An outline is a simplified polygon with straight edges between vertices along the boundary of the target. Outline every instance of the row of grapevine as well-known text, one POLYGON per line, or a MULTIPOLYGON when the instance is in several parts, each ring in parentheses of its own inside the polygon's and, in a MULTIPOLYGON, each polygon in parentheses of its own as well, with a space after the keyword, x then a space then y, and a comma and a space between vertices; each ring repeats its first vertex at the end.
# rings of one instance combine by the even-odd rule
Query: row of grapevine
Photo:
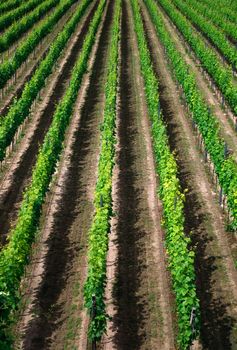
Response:
POLYGON ((28 12, 34 9, 34 8, 42 3, 42 0, 30 0, 29 2, 25 3, 24 3, 19 7, 7 13, 3 14, 0 18, 0 29, 1 31, 6 29, 11 24, 19 19, 28 12))
POLYGON ((202 15, 198 14, 197 10, 192 8, 193 2, 190 0, 185 2, 180 0, 172 0, 175 5, 191 22, 193 24, 197 27, 199 31, 205 35, 210 41, 221 53, 236 70, 237 66, 237 52, 235 46, 230 43, 222 32, 212 24, 202 15))
POLYGON ((235 12, 228 4, 224 4, 222 0, 217 0, 214 2, 207 0, 200 0, 200 2, 206 4, 204 5, 208 5, 208 7, 215 10, 218 9, 219 13, 223 16, 223 20, 231 21, 233 24, 237 24, 237 17, 235 12))
POLYGON ((73 112, 73 107, 78 95, 78 91, 81 85, 82 78, 87 69, 89 56, 95 41, 96 33, 98 29, 105 6, 106 0, 101 0, 91 23, 80 53, 77 61, 72 71, 70 83, 63 98, 58 105, 53 117, 53 121, 46 135, 42 146, 39 152, 36 163, 33 170, 32 179, 24 194, 16 225, 9 234, 9 242, 0 253, 0 306, 1 310, 0 319, 0 348, 5 350, 8 339, 7 326, 11 321, 13 313, 17 309, 20 298, 19 290, 18 289, 26 264, 28 264, 31 245, 34 240, 38 225, 43 203, 58 162, 63 146, 63 142, 65 137, 65 133, 73 112))
POLYGON ((231 11, 236 12, 237 12, 237 4, 235 0, 224 0, 220 3, 222 3, 222 6, 228 7, 231 11))
POLYGON ((95 212, 92 224, 89 233, 88 271, 88 274, 84 289, 85 306, 91 311, 92 305, 92 296, 95 295, 97 308, 96 317, 90 322, 88 335, 91 340, 99 340, 106 329, 106 314, 104 298, 106 279, 106 261, 108 246, 108 234, 110 230, 110 221, 112 213, 112 180, 116 140, 115 136, 116 120, 116 103, 118 76, 118 51, 120 31, 121 0, 116 0, 115 5, 114 16, 112 24, 112 32, 109 47, 107 69, 107 75, 105 87, 105 99, 104 118, 101 135, 101 148, 98 169, 98 176, 95 193, 95 201, 94 199, 95 212))
POLYGON ((161 15, 156 4, 151 0, 144 0, 147 6, 157 31, 157 34, 163 45, 170 60, 171 67, 177 80, 182 87, 185 95, 186 100, 192 115, 194 121, 197 125, 204 140, 206 150, 210 155, 212 161, 221 186, 227 197, 227 203, 233 218, 232 228, 236 230, 237 228, 237 164, 231 156, 227 157, 225 154, 225 148, 224 141, 220 135, 219 129, 219 125, 215 117, 211 113, 208 107, 205 103, 202 97, 202 93, 197 87, 194 75, 190 71, 190 66, 185 61, 182 56, 177 50, 174 43, 166 29, 161 15))
MULTIPOLYGON (((33 51, 37 46, 41 42, 45 36, 49 34, 60 19, 65 13, 77 0, 62 0, 59 5, 51 15, 38 25, 16 49, 13 57, 9 60, 3 62, 0 66, 0 90, 4 87, 9 79, 15 74, 17 70, 33 51)), ((4 40, 4 34, 0 39, 0 51, 3 50, 11 45, 10 41, 5 43, 1 41, 4 40)))
POLYGON ((0 5, 0 15, 2 15, 4 13, 13 9, 15 9, 22 4, 22 1, 20 0, 9 0, 1 4, 0 5))
POLYGON ((0 42, 0 52, 3 52, 9 48, 14 42, 14 41, 18 40, 21 35, 28 30, 40 19, 50 10, 60 2, 59 0, 45 0, 40 6, 36 7, 36 9, 30 13, 21 18, 19 21, 15 22, 1 35, 0 42))
POLYGON ((236 24, 233 23, 225 18, 222 13, 221 14, 215 5, 215 9, 210 8, 209 5, 202 4, 202 3, 196 0, 192 0, 194 1, 187 1, 187 2, 191 7, 197 11, 204 17, 209 21, 213 23, 223 31, 227 37, 231 40, 236 40, 237 42, 237 28, 236 24))
POLYGON ((6 116, 0 119, 0 160, 4 159, 6 153, 6 149, 10 144, 18 128, 29 114, 33 102, 36 98, 40 90, 44 87, 46 79, 52 72, 55 65, 56 61, 60 56, 69 39, 74 32, 78 24, 78 23, 91 1, 92 0, 82 0, 82 1, 76 10, 72 18, 66 24, 62 32, 60 32, 53 44, 52 44, 48 53, 44 60, 42 61, 29 82, 26 83, 24 89, 20 98, 14 102, 6 116))
POLYGON ((158 3, 163 7, 165 11, 173 22, 177 27, 184 37, 185 39, 192 49, 204 68, 210 75, 222 93, 235 115, 237 115, 237 88, 232 80, 232 73, 230 69, 224 67, 221 62, 219 58, 212 49, 208 48, 203 41, 202 36, 192 30, 189 23, 186 19, 180 12, 176 10, 175 6, 168 0, 159 0, 158 3))
MULTIPOLYGON (((159 195, 163 205, 163 212, 166 231, 166 235, 165 239, 169 262, 169 267, 171 272, 173 288, 175 292, 179 331, 178 336, 178 342, 181 349, 188 349, 192 341, 193 335, 189 321, 192 308, 195 307, 197 314, 197 318, 199 318, 199 301, 196 294, 194 260, 194 252, 189 249, 190 239, 184 232, 184 195, 181 191, 181 187, 178 177, 178 170, 174 155, 170 151, 168 139, 165 124, 159 111, 159 97, 158 88, 159 84, 154 72, 147 43, 144 32, 143 24, 137 0, 132 0, 135 28, 137 36, 140 58, 141 71, 144 79, 147 104, 152 127, 152 136, 153 146, 157 167, 156 167, 160 183, 159 195)), ((198 332, 198 323, 197 326, 197 334, 198 332)))

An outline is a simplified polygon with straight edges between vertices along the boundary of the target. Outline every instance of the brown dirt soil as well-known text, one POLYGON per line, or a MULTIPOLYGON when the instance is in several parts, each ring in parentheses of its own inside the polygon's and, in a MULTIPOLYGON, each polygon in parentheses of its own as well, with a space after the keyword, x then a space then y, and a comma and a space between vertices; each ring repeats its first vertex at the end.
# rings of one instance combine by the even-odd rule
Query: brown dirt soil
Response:
MULTIPOLYGON (((187 17, 186 17, 180 9, 173 4, 176 8, 187 20, 194 33, 196 32, 201 36, 203 41, 207 47, 211 49, 219 58, 225 68, 232 69, 232 66, 229 60, 225 57, 221 51, 209 37, 194 23, 187 17)), ((236 85, 237 84, 237 80, 235 76, 233 76, 233 81, 236 85)), ((235 71, 236 74, 236 68, 234 71, 235 71)), ((228 43, 231 44, 232 46, 232 43, 228 43)))
MULTIPOLYGON (((5 60, 11 59, 17 46, 21 45, 21 44, 25 39, 35 28, 37 26, 42 22, 44 21, 46 17, 50 16, 55 10, 56 7, 54 7, 51 9, 45 14, 36 22, 33 25, 30 29, 26 31, 17 38, 12 44, 9 48, 9 49, 1 53, 0 54, 0 61, 1 63, 5 60)), ((0 36, 2 33, 4 32, 0 32, 0 36)), ((72 6, 74 6, 73 4, 72 6)))
MULTIPOLYGON (((191 55, 197 59, 194 52, 187 42, 186 43, 185 39, 182 34, 172 21, 160 4, 159 8, 161 12, 164 16, 175 29, 179 35, 180 38, 185 44, 188 49, 188 54, 191 55)), ((231 68, 224 58, 224 56, 220 55, 220 54, 216 49, 206 38, 201 35, 203 40, 207 47, 208 47, 213 50, 213 51, 219 58, 221 64, 226 68, 231 69, 231 68)), ((237 83, 237 78, 236 71, 234 71, 233 74, 232 78, 232 82, 235 86, 237 83)), ((190 25, 193 29, 194 32, 198 31, 193 27, 191 23, 190 24, 190 25)), ((214 85, 214 83, 212 80, 212 85, 214 85)), ((157 2, 159 6, 159 2, 157 0, 157 2)), ((206 71, 205 72, 208 76, 208 74, 206 71)))
MULTIPOLYGON (((21 20, 24 17, 29 15, 38 8, 41 4, 40 3, 35 5, 30 9, 29 9, 22 14, 17 21, 21 20)), ((6 32, 12 25, 15 21, 11 19, 10 19, 9 23, 6 24, 4 28, 0 31, 0 35, 6 32)), ((14 12, 18 6, 16 6, 16 7, 9 10, 7 14, 7 15, 12 15, 11 11, 12 12, 14 12)), ((0 12, 0 16, 4 15, 1 13, 0 12)), ((4 0, 0 3, 2 4, 4 1, 4 0)), ((7 13, 4 13, 5 16, 6 14, 7 13)), ((54 6, 53 9, 55 6, 54 4, 54 6)))
POLYGON ((175 43, 177 49, 182 55, 187 64, 190 66, 192 71, 195 75, 197 85, 200 89, 204 98, 210 109, 218 120, 220 124, 222 137, 225 139, 233 154, 237 161, 237 135, 233 125, 234 116, 230 111, 224 112, 219 98, 212 91, 209 83, 204 76, 199 65, 197 65, 193 58, 189 55, 185 46, 183 42, 178 34, 178 30, 173 27, 170 23, 166 16, 162 15, 167 29, 175 43))
POLYGON ((198 150, 195 136, 185 109, 180 102, 179 93, 168 69, 168 63, 165 58, 164 51, 157 38, 155 30, 150 20, 144 5, 141 6, 146 30, 155 70, 159 79, 160 99, 165 121, 166 121, 172 150, 176 150, 182 188, 188 190, 186 196, 185 213, 186 220, 185 224, 187 232, 192 231, 192 239, 196 254, 197 289, 201 304, 201 337, 203 348, 208 349, 237 349, 237 331, 236 327, 237 315, 237 295, 236 291, 237 275, 234 265, 228 240, 228 234, 225 230, 225 220, 217 202, 202 159, 198 150))
MULTIPOLYGON (((60 100, 64 93, 70 78, 71 71, 76 61, 89 25, 90 21, 97 6, 97 1, 94 5, 83 19, 77 33, 72 40, 66 55, 60 65, 55 78, 55 83, 53 86, 53 90, 49 91, 45 89, 46 94, 45 98, 37 108, 33 120, 23 139, 23 144, 18 147, 16 151, 16 157, 10 160, 10 167, 5 174, 1 182, 0 199, 0 211, 1 233, 1 243, 5 244, 7 235, 11 227, 14 223, 17 217, 17 213, 21 202, 24 189, 30 181, 32 170, 36 160, 39 148, 50 125, 52 120, 53 114, 57 104, 60 100), (37 115, 38 107, 40 111, 39 115, 37 115)), ((49 78, 48 83, 51 83, 49 78)))
POLYGON ((26 284, 27 291, 25 295, 26 308, 21 320, 19 333, 23 334, 21 349, 86 349, 87 316, 83 310, 83 285, 85 280, 87 267, 86 257, 87 249, 87 233, 91 223, 93 212, 93 195, 96 182, 100 140, 100 126, 103 117, 104 99, 104 88, 106 71, 107 53, 110 35, 110 26, 112 22, 113 2, 109 1, 101 25, 101 29, 98 33, 97 41, 90 59, 90 71, 84 79, 78 98, 72 122, 68 131, 66 148, 59 166, 59 171, 51 190, 52 194, 49 198, 45 207, 41 233, 35 248, 33 263, 29 268, 26 284), (31 303, 27 304, 30 296, 31 303))
MULTIPOLYGON (((182 36, 177 29, 172 23, 169 18, 160 7, 161 12, 160 12, 164 20, 166 28, 174 40, 177 50, 182 54, 185 61, 191 67, 192 71, 195 75, 197 85, 202 93, 203 98, 219 122, 220 128, 220 133, 227 143, 228 147, 228 151, 232 154, 237 162, 237 137, 235 129, 236 118, 225 102, 224 108, 222 107, 221 94, 206 71, 202 70, 200 63, 193 52, 189 48, 188 44, 184 40, 182 36)), ((236 234, 228 236, 232 253, 235 260, 237 259, 236 234)), ((217 177, 213 176, 214 172, 214 167, 212 163, 209 163, 209 175, 211 171, 213 185, 217 193, 217 197, 219 197, 220 186, 217 183, 217 177)), ((229 214, 226 203, 226 199, 225 198, 221 205, 223 208, 226 215, 227 223, 229 214)))
MULTIPOLYGON (((106 270, 107 280, 105 292, 106 307, 106 311, 109 316, 113 319, 116 313, 116 308, 113 302, 113 289, 116 277, 116 270, 118 262, 118 251, 116 242, 118 238, 117 235, 116 226, 118 221, 117 219, 117 215, 113 215, 111 219, 111 226, 109 240, 108 244, 107 263, 106 270)), ((117 142, 115 146, 115 162, 113 171, 112 186, 112 190, 113 212, 115 214, 118 208, 118 199, 117 195, 118 185, 117 186, 118 180, 119 169, 118 164, 118 153, 120 149, 119 141, 117 133, 119 129, 119 121, 118 117, 120 112, 120 105, 121 103, 119 93, 119 86, 117 86, 116 117, 116 140, 117 142)), ((99 348, 106 350, 113 349, 114 345, 113 343, 113 339, 116 333, 116 329, 113 326, 112 320, 108 320, 107 329, 107 334, 103 338, 100 345, 99 343, 99 348)), ((120 70, 121 64, 121 37, 120 39, 118 50, 118 82, 121 78, 120 70)), ((121 28, 122 16, 121 14, 120 21, 120 34, 121 32, 121 28)))
POLYGON ((166 269, 166 259, 163 244, 164 233, 161 229, 161 206, 156 193, 157 187, 149 126, 141 76, 139 66, 139 57, 135 33, 133 27, 131 7, 128 1, 123 1, 121 44, 121 64, 120 77, 118 127, 117 168, 115 173, 114 196, 116 217, 113 222, 108 258, 108 274, 109 280, 107 293, 109 305, 108 310, 111 310, 112 318, 108 325, 108 334, 102 342, 101 347, 106 350, 117 349, 174 349, 175 345, 172 314, 173 301, 170 291, 169 275, 166 269))
MULTIPOLYGON (((107 310, 112 319, 108 321, 108 332, 98 346, 100 350, 133 349, 149 350, 153 349, 176 350, 175 338, 177 329, 173 294, 164 246, 164 232, 161 227, 162 206, 157 196, 158 181, 156 177, 148 115, 145 101, 144 86, 139 66, 139 56, 130 2, 122 0, 119 94, 117 109, 117 136, 118 140, 113 185, 114 216, 112 222, 107 263, 107 273, 108 281, 106 289, 107 310)), ((22 283, 23 297, 18 323, 15 329, 16 336, 15 349, 34 350, 52 349, 57 350, 90 349, 87 339, 88 316, 83 308, 83 286, 87 271, 87 234, 92 220, 94 208, 93 201, 100 146, 100 127, 103 116, 107 57, 114 1, 110 0, 107 5, 90 59, 89 68, 83 79, 70 125, 67 132, 64 151, 45 203, 37 240, 33 247, 31 260, 22 283)), ((180 94, 170 73, 164 51, 143 3, 142 13, 153 62, 160 84, 160 99, 172 149, 176 152, 180 179, 183 190, 187 189, 185 208, 185 228, 187 233, 192 232, 192 244, 196 252, 197 289, 201 304, 201 344, 196 343, 192 350, 202 348, 220 350, 237 349, 237 274, 233 261, 233 252, 237 251, 236 240, 230 239, 225 229, 225 216, 218 204, 208 172, 197 145, 197 139, 186 110, 181 101, 180 94)), ((18 145, 6 164, 6 169, 0 180, 0 215, 2 243, 5 243, 7 233, 16 219, 25 186, 29 183, 39 147, 50 125, 55 106, 62 97, 69 80, 71 71, 81 47, 91 18, 97 6, 97 0, 90 7, 67 48, 67 54, 60 60, 59 69, 48 81, 42 101, 35 106, 33 118, 25 130, 26 135, 18 145)), ((195 72, 204 96, 223 124, 223 132, 232 141, 236 137, 226 124, 218 100, 211 92, 191 57, 186 57, 185 47, 165 15, 167 26, 179 49, 195 72)))
POLYGON ((46 56, 49 50, 50 46, 59 33, 63 28, 65 24, 69 19, 72 15, 79 3, 80 2, 76 2, 61 18, 55 26, 51 33, 46 36, 35 49, 34 53, 30 54, 26 61, 19 68, 16 73, 16 82, 13 76, 7 83, 7 87, 4 88, 4 96, 0 100, 0 114, 1 118, 5 116, 9 109, 15 98, 19 98, 21 95, 25 85, 31 78, 38 67, 40 63, 46 56))

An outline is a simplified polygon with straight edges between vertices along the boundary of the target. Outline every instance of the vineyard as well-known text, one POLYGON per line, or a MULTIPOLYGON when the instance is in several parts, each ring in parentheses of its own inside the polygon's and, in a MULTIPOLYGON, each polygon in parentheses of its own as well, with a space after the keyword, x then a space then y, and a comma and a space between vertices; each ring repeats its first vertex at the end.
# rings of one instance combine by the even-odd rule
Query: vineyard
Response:
POLYGON ((220 350, 237 349, 237 2, 230 0, 2 0, 0 4, 0 285, 0 350, 152 350, 220 350))

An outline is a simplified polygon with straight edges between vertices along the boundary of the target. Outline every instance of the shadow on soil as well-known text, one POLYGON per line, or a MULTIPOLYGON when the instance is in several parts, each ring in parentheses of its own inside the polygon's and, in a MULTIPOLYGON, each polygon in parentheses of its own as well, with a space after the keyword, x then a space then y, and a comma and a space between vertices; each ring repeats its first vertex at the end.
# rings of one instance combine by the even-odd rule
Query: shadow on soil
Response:
MULTIPOLYGON (((90 156, 95 149, 95 136, 99 127, 99 117, 95 110, 96 103, 101 102, 101 85, 105 65, 109 36, 109 28, 112 20, 112 16, 107 15, 101 35, 88 90, 85 102, 82 109, 80 124, 75 132, 70 165, 67 177, 64 183, 62 200, 58 202, 59 208, 54 217, 54 222, 50 237, 47 242, 49 250, 44 267, 44 274, 42 283, 36 293, 36 301, 34 307, 34 312, 37 316, 29 323, 24 335, 24 350, 38 350, 49 349, 53 344, 52 334, 56 330, 66 321, 65 316, 68 312, 64 310, 65 305, 57 303, 59 296, 63 293, 67 286, 68 277, 71 277, 73 262, 77 259, 78 253, 82 248, 80 238, 82 227, 84 223, 86 233, 89 228, 90 222, 81 223, 78 232, 78 240, 73 246, 69 239, 70 231, 75 220, 80 215, 80 211, 85 211, 84 205, 88 207, 88 200, 86 199, 87 181, 89 175, 85 173, 87 168, 85 165, 89 162, 90 156)), ((92 216, 93 208, 93 203, 89 203, 90 207, 85 220, 92 216)), ((113 2, 111 1, 108 8, 108 14, 112 13, 113 9, 113 2)), ((98 164, 93 164, 94 172, 97 165, 98 164)))
POLYGON ((118 207, 118 214, 117 234, 118 238, 116 242, 118 249, 118 261, 116 275, 116 281, 113 292, 113 298, 116 309, 116 314, 113 321, 114 328, 116 331, 114 342, 117 349, 129 350, 134 349, 140 349, 146 338, 145 327, 146 321, 149 317, 149 309, 146 298, 138 294, 138 290, 141 288, 142 280, 142 274, 147 272, 146 259, 144 258, 145 250, 143 240, 147 233, 139 222, 139 217, 141 217, 141 205, 142 191, 136 185, 138 175, 135 166, 137 160, 135 151, 137 136, 137 131, 134 125, 134 118, 136 114, 136 110, 133 106, 134 102, 134 92, 132 89, 130 79, 129 60, 131 60, 129 53, 130 40, 129 39, 128 14, 125 2, 123 2, 122 7, 121 60, 122 58, 120 85, 121 108, 119 114, 119 123, 118 134, 121 148, 118 153, 118 159, 119 169, 117 197, 119 198, 118 207))
POLYGON ((159 66, 155 63, 156 59, 154 49, 144 16, 143 20, 155 70, 159 81, 160 102, 169 137, 169 143, 172 151, 175 151, 179 170, 179 177, 183 191, 186 188, 190 189, 186 195, 185 209, 185 229, 188 235, 192 231, 192 245, 196 253, 195 267, 197 279, 197 291, 201 306, 201 340, 204 349, 213 350, 223 350, 232 349, 230 339, 233 327, 235 326, 235 320, 228 316, 227 308, 229 306, 216 296, 213 290, 213 273, 217 268, 218 260, 218 256, 211 256, 209 244, 213 239, 206 231, 208 224, 208 215, 204 211, 200 200, 197 193, 192 190, 192 175, 189 171, 182 139, 182 131, 179 125, 176 124, 174 112, 175 108, 172 101, 172 97, 169 93, 169 86, 166 81, 159 66))
POLYGON ((40 145, 41 145, 48 130, 51 124, 53 115, 56 107, 65 92, 66 84, 70 78, 71 71, 78 57, 78 53, 82 47, 83 41, 86 35, 90 21, 97 6, 97 2, 96 2, 86 20, 75 44, 72 50, 69 58, 61 71, 53 92, 46 107, 45 107, 36 130, 35 130, 33 139, 27 150, 24 154, 18 167, 14 174, 11 187, 7 194, 0 200, 0 211, 1 233, 0 237, 2 245, 6 243, 6 238, 12 224, 15 220, 17 216, 19 204, 22 199, 23 192, 28 183, 29 183, 33 167, 36 161, 40 145))

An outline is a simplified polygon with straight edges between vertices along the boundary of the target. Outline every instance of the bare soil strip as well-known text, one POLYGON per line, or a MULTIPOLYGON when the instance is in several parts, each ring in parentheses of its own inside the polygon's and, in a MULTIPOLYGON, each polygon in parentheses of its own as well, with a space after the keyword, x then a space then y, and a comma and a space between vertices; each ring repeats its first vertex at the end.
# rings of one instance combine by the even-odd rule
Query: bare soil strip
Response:
POLYGON ((41 106, 40 115, 36 123, 33 123, 28 142, 22 146, 22 154, 19 148, 15 159, 11 159, 11 167, 7 172, 1 184, 0 195, 0 218, 1 240, 2 244, 5 244, 7 235, 17 216, 17 212, 21 202, 24 189, 30 181, 32 170, 35 163, 39 148, 50 125, 52 120, 53 114, 57 104, 63 95, 70 79, 71 70, 75 63, 83 43, 90 21, 97 6, 96 2, 84 19, 69 51, 69 53, 57 73, 56 83, 51 94, 46 96, 46 101, 43 101, 43 105, 41 106))
MULTIPOLYGON (((196 32, 201 36, 203 41, 206 45, 208 47, 213 50, 213 51, 219 58, 222 62, 223 66, 227 67, 225 68, 233 69, 231 64, 227 58, 225 57, 221 51, 211 40, 195 23, 193 23, 191 19, 190 19, 184 14, 183 13, 175 4, 173 4, 175 7, 177 11, 178 11, 186 18, 190 25, 190 28, 192 28, 194 33, 196 32)), ((233 79, 236 85, 237 81, 236 76, 234 76, 233 79)), ((234 69, 234 70, 236 74, 236 69, 234 69)), ((227 37, 226 40, 228 41, 227 37)))
MULTIPOLYGON (((116 115, 117 113, 116 122, 116 138, 117 142, 115 146, 115 162, 113 171, 112 186, 112 195, 113 207, 112 209, 114 214, 111 219, 111 224, 110 235, 108 245, 107 261, 106 272, 107 282, 105 291, 106 309, 107 314, 112 318, 116 315, 116 308, 113 302, 113 292, 114 284, 116 280, 116 270, 118 262, 118 251, 116 243, 118 239, 116 227, 117 227, 118 219, 117 215, 118 207, 118 198, 117 194, 118 188, 118 176, 119 172, 118 159, 118 155, 121 149, 118 135, 118 131, 120 126, 120 122, 118 118, 120 111, 121 102, 120 99, 119 86, 117 86, 117 94, 116 115)), ((116 328, 113 327, 113 321, 108 319, 107 328, 107 334, 103 338, 99 347, 105 350, 110 350, 114 349, 113 339, 116 333, 116 328)), ((118 82, 120 81, 121 77, 121 36, 118 48, 118 82)), ((121 10, 120 23, 120 36, 121 34, 122 16, 122 12, 121 10)))
MULTIPOLYGON (((185 39, 183 35, 172 21, 172 20, 165 11, 159 3, 159 1, 157 1, 157 4, 160 10, 160 12, 169 23, 174 29, 178 34, 179 37, 182 42, 188 49, 188 54, 195 58, 197 62, 198 60, 195 53, 185 39)), ((225 60, 213 46, 203 37, 203 41, 205 42, 207 47, 211 48, 217 55, 222 62, 222 65, 226 68, 231 68, 225 60)), ((236 71, 232 77, 232 83, 236 85, 237 84, 236 71)), ((208 72, 205 71, 206 75, 209 76, 208 72)), ((210 79, 211 80, 212 80, 211 76, 210 79)), ((212 84, 214 85, 214 81, 212 84)), ((195 28, 194 31, 195 33, 195 28)))
POLYGON ((237 295, 236 291, 237 281, 237 275, 232 256, 228 234, 225 230, 225 224, 221 210, 215 200, 215 195, 212 191, 205 167, 196 145, 196 141, 191 124, 181 103, 179 93, 168 69, 168 63, 165 58, 164 51, 157 38, 156 33, 144 5, 141 6, 147 35, 155 69, 160 82, 160 99, 163 112, 167 124, 171 147, 177 152, 177 159, 180 171, 180 178, 183 190, 187 188, 185 211, 186 217, 186 232, 192 232, 193 245, 196 251, 196 267, 198 295, 201 302, 201 337, 204 349, 234 349, 237 345, 237 333, 236 329, 237 313, 237 295))
MULTIPOLYGON (((205 12, 203 13, 197 10, 197 13, 203 17, 204 17, 206 21, 211 23, 216 29, 222 32, 226 37, 226 38, 229 42, 229 44, 236 45, 237 43, 235 39, 231 36, 218 24, 213 21, 212 18, 208 16, 205 12)), ((222 15, 222 19, 223 21, 227 21, 227 23, 231 23, 230 17, 229 19, 225 18, 225 15, 222 15)), ((194 5, 194 9, 196 10, 195 8, 195 4, 192 5, 194 5)), ((208 5, 206 4, 201 4, 204 5, 208 5)))
POLYGON ((169 274, 167 273, 163 243, 163 233, 161 229, 161 204, 157 201, 155 170, 145 100, 139 66, 139 57, 135 33, 133 29, 132 14, 129 2, 123 0, 121 44, 120 101, 118 123, 118 135, 119 143, 116 158, 118 162, 115 189, 115 206, 116 218, 112 228, 112 239, 108 259, 108 267, 115 262, 112 285, 109 302, 112 309, 112 320, 109 324, 108 336, 103 340, 102 349, 174 349, 175 345, 172 316, 171 312, 173 304, 170 291, 169 274), (117 250, 117 261, 113 261, 113 248, 117 250))
MULTIPOLYGON (((17 8, 17 13, 20 9, 20 17, 18 12, 17 19, 14 19, 14 17, 12 17, 12 12, 14 13, 16 9, 16 8, 11 9, 9 14, 0 14, 1 17, 6 15, 9 16, 10 14, 10 21, 6 23, 5 21, 5 26, 1 29, 0 34, 2 34, 10 28, 14 23, 22 20, 22 18, 27 17, 33 13, 31 12, 33 12, 41 6, 41 4, 40 2, 36 4, 33 4, 32 8, 25 9, 27 10, 21 8, 22 9, 17 8)), ((56 4, 52 7, 55 8, 56 4)), ((4 0, 2 2, 3 4, 4 0)), ((43 0, 41 1, 42 3, 43 1, 43 0)), ((23 5, 22 3, 21 5, 23 5)), ((25 3, 24 5, 26 5, 25 3)), ((24 0, 23 1, 24 3, 24 0)))
POLYGON ((104 101, 104 88, 106 73, 107 52, 110 34, 110 27, 112 22, 113 2, 109 1, 107 13, 101 25, 102 30, 98 39, 98 48, 94 50, 91 59, 92 72, 88 74, 80 91, 73 119, 68 133, 66 148, 60 165, 58 177, 52 187, 53 192, 46 205, 40 240, 36 246, 34 255, 33 264, 29 269, 29 276, 27 284, 28 290, 25 297, 26 302, 29 296, 31 300, 30 305, 26 307, 21 323, 21 329, 20 333, 24 333, 21 349, 86 349, 87 343, 86 333, 87 317, 83 310, 83 286, 86 275, 86 265, 87 233, 91 224, 93 212, 93 197, 97 176, 97 170, 100 142, 100 126, 103 117, 104 101))
POLYGON ((39 44, 35 49, 33 53, 29 55, 26 61, 19 68, 16 73, 16 83, 14 77, 10 79, 7 83, 7 87, 4 88, 4 95, 0 102, 0 114, 1 118, 6 115, 9 109, 15 98, 19 98, 21 95, 25 85, 27 81, 29 81, 32 76, 42 60, 44 59, 46 55, 49 50, 50 46, 56 37, 63 28, 66 23, 72 15, 79 3, 77 2, 71 6, 71 7, 58 22, 55 26, 52 32, 45 37, 39 44))
MULTIPOLYGON (((34 23, 34 25, 25 32, 18 37, 16 41, 15 40, 9 48, 9 49, 1 53, 0 54, 0 60, 1 64, 4 60, 10 59, 12 57, 17 46, 19 46, 23 41, 35 28, 38 25, 43 21, 45 20, 45 18, 52 14, 55 10, 55 7, 51 8, 46 14, 45 13, 41 19, 34 23)), ((0 36, 2 33, 4 32, 0 32, 0 36)), ((74 6, 73 4, 72 6, 74 6)))
POLYGON ((193 57, 187 50, 183 42, 178 34, 178 30, 173 27, 170 22, 165 15, 161 12, 167 30, 170 34, 175 42, 176 48, 182 55, 187 64, 191 66, 192 72, 194 72, 197 84, 201 91, 204 98, 210 109, 217 118, 220 124, 221 129, 221 133, 223 137, 226 141, 230 147, 231 152, 233 152, 236 160, 237 160, 237 135, 234 129, 233 121, 235 118, 229 109, 225 113, 223 110, 220 99, 211 89, 210 84, 204 76, 199 65, 197 65, 193 57))

